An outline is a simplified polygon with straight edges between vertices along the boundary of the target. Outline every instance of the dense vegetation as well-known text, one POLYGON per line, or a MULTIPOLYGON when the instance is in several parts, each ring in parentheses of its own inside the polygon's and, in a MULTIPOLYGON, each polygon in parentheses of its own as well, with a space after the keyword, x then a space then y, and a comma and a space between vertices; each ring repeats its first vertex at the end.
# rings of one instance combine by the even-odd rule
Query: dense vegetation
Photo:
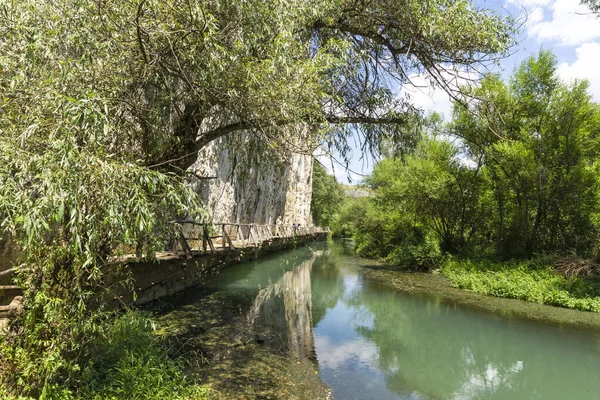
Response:
POLYGON ((326 227, 331 225, 333 218, 339 211, 345 197, 344 188, 334 177, 328 174, 326 168, 318 162, 314 162, 313 166, 312 185, 311 211, 313 222, 316 226, 321 226, 326 227))
MULTIPOLYGON (((187 376, 183 373, 184 367, 182 358, 176 359, 168 352, 155 333, 155 323, 151 316, 139 311, 131 310, 111 321, 111 325, 102 339, 90 344, 90 352, 96 355, 93 361, 85 365, 81 374, 83 378, 79 388, 78 398, 103 400, 114 399, 189 399, 198 400, 210 398, 210 389, 195 384, 192 376, 187 376)), ((42 397, 66 400, 75 398, 73 392, 61 385, 48 385, 42 397)))
POLYGON ((465 289, 492 296, 514 298, 539 303, 587 311, 600 312, 600 279, 588 279, 584 276, 565 276, 557 272, 554 266, 555 260, 540 257, 532 260, 511 261, 502 263, 495 263, 487 261, 457 260, 449 259, 442 265, 442 271, 450 280, 455 287, 465 289))
MULTIPOLYGON (((311 152, 318 143, 325 143, 348 155, 347 132, 360 132, 365 150, 377 150, 383 141, 401 142, 407 138, 402 124, 419 114, 406 99, 398 99, 391 89, 408 82, 410 74, 422 73, 447 89, 454 63, 473 72, 505 53, 514 39, 512 22, 463 0, 407 1, 400 8, 395 1, 304 0, 300 1, 141 0, 137 1, 40 0, 0 1, 0 237, 7 235, 22 256, 17 262, 16 282, 24 289, 25 313, 15 320, 0 346, 0 383, 3 395, 48 396, 51 390, 66 396, 86 396, 86 383, 102 376, 116 382, 120 363, 114 371, 91 378, 89 365, 103 350, 94 344, 110 340, 115 328, 113 316, 103 305, 123 287, 130 289, 126 270, 114 260, 119 248, 136 248, 138 254, 149 257, 169 239, 169 220, 177 216, 207 218, 202 206, 185 184, 190 177, 184 170, 196 160, 198 150, 217 137, 250 130, 272 148, 294 147, 295 151, 311 152), (300 149, 307 127, 315 140, 300 149)), ((98 383, 116 397, 136 396, 98 383)), ((168 372, 171 380, 180 381, 177 374, 168 372)))
POLYGON ((527 59, 516 69, 507 83, 497 75, 487 75, 470 93, 476 100, 455 105, 452 121, 441 127, 437 117, 422 126, 422 138, 410 154, 382 159, 366 182, 374 194, 372 198, 342 209, 341 219, 350 221, 359 254, 386 259, 393 264, 412 268, 431 269, 441 267, 454 285, 483 293, 599 312, 600 297, 597 270, 600 197, 598 153, 600 149, 600 106, 592 101, 587 81, 561 82, 556 73, 556 62, 552 52, 542 51, 538 56, 527 59))

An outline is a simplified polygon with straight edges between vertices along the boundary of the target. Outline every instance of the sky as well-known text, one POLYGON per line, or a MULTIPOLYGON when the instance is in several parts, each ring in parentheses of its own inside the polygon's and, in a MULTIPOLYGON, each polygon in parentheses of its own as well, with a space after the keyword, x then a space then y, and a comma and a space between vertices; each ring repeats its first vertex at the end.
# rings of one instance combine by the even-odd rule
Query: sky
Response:
MULTIPOLYGON (((541 49, 553 51, 558 61, 557 73, 564 81, 569 82, 575 79, 587 79, 590 83, 590 91, 595 101, 600 102, 600 18, 590 13, 586 7, 579 4, 579 0, 477 0, 477 6, 496 10, 503 15, 511 15, 519 21, 525 21, 518 37, 519 42, 512 50, 512 55, 502 60, 499 67, 494 70, 507 79, 515 68, 527 57, 537 54, 541 49)), ((443 90, 430 87, 424 77, 415 76, 411 78, 419 88, 403 88, 410 93, 413 103, 424 110, 425 114, 435 111, 444 115, 447 120, 450 116, 451 104, 447 94, 443 90)), ((345 168, 322 157, 317 157, 341 183, 359 184, 363 175, 368 175, 372 170, 374 162, 370 159, 360 159, 360 151, 355 150, 350 165, 350 171, 346 171, 345 168), (348 174, 353 182, 347 182, 348 174)))

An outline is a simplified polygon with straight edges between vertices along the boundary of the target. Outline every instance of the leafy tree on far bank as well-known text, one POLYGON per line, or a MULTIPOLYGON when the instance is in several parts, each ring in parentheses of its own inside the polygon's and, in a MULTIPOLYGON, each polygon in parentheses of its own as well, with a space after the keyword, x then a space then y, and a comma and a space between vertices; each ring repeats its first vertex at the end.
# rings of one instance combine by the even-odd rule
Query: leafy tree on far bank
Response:
POLYGON ((463 103, 454 105, 454 118, 444 135, 425 133, 413 153, 403 158, 386 158, 377 164, 368 182, 375 194, 367 210, 354 225, 358 252, 364 255, 385 258, 399 265, 426 266, 417 256, 425 260, 436 253, 429 244, 433 243, 446 253, 465 255, 494 255, 499 258, 528 257, 542 253, 597 256, 600 188, 598 179, 600 142, 600 107, 591 100, 588 81, 561 82, 556 73, 556 60, 551 52, 543 51, 538 56, 527 59, 516 69, 509 82, 502 81, 498 75, 489 75, 470 93, 476 100, 470 102, 467 109, 463 103), (412 260, 404 254, 414 254, 412 260))
POLYGON ((326 168, 316 161, 313 164, 311 211, 314 224, 318 226, 330 226, 334 216, 339 210, 345 198, 345 194, 343 186, 338 182, 334 176, 328 174, 326 168))
POLYGON ((530 255, 536 252, 568 252, 589 253, 596 239, 594 219, 598 212, 598 197, 599 193, 597 167, 598 138, 600 133, 600 107, 591 100, 588 81, 576 81, 570 84, 561 82, 556 73, 556 59, 550 51, 542 51, 538 56, 527 59, 516 70, 508 84, 493 75, 484 79, 474 93, 480 100, 472 103, 468 110, 456 105, 452 133, 464 138, 470 157, 483 159, 492 192, 488 197, 493 205, 488 220, 494 228, 491 233, 501 255, 530 255))
POLYGON ((471 168, 461 163, 458 157, 459 148, 446 140, 426 137, 421 140, 413 154, 400 158, 387 158, 378 163, 367 182, 374 192, 374 197, 369 202, 366 212, 360 216, 354 236, 357 242, 357 250, 361 255, 385 258, 392 263, 408 267, 433 268, 440 257, 442 251, 455 252, 462 250, 473 240, 477 231, 477 225, 481 213, 478 194, 484 186, 479 167, 471 168))

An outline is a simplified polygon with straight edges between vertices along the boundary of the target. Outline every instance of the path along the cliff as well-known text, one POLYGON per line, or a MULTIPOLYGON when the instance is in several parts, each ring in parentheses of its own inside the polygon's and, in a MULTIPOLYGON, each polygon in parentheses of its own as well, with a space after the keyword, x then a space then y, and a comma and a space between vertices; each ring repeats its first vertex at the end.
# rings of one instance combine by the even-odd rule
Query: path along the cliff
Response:
MULTIPOLYGON (((186 220, 174 222, 175 232, 170 251, 160 252, 149 258, 138 257, 134 254, 116 257, 110 261, 116 264, 126 264, 132 272, 134 287, 134 291, 124 291, 107 300, 116 308, 126 304, 140 305, 181 291, 201 283, 205 277, 229 265, 255 259, 265 254, 280 250, 287 249, 312 241, 325 239, 330 229, 312 226, 240 224, 228 223, 204 223, 186 220)), ((16 268, 0 272, 0 330, 4 330, 10 320, 19 314, 23 308, 23 301, 20 288, 10 282, 16 268)))

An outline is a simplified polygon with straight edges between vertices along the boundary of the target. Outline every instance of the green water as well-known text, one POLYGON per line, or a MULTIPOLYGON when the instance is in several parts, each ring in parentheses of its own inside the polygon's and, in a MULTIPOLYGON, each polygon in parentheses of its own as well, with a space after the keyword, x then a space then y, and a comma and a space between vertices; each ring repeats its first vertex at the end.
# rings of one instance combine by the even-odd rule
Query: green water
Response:
MULTIPOLYGON (((325 250, 316 246, 285 253, 255 262, 230 267, 200 290, 213 292, 234 303, 248 325, 255 330, 258 340, 276 351, 291 351, 316 363, 322 380, 333 390, 333 399, 546 399, 600 399, 600 334, 499 316, 469 309, 432 295, 396 293, 383 284, 364 278, 363 260, 350 255, 337 244, 325 250)), ((193 290, 179 300, 175 307, 183 307, 195 299, 193 290)))

